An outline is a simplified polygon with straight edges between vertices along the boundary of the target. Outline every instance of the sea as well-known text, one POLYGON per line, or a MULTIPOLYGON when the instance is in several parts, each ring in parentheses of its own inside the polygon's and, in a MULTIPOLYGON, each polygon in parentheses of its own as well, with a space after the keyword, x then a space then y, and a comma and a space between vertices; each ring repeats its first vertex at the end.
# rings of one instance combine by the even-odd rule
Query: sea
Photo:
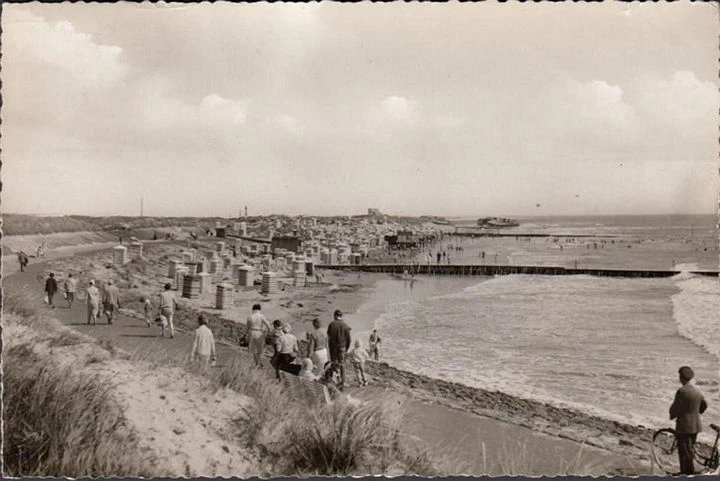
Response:
MULTIPOLYGON (((447 252, 442 262, 475 264, 496 262, 501 263, 584 265, 613 268, 672 269, 677 273, 664 279, 580 276, 509 275, 492 277, 448 276, 415 276, 411 279, 392 277, 379 281, 355 316, 361 325, 376 327, 382 338, 381 359, 397 368, 482 389, 493 390, 569 408, 616 421, 654 428, 671 426, 667 411, 678 386, 677 369, 686 364, 695 370, 696 383, 710 403, 705 423, 720 423, 720 285, 716 277, 691 272, 718 269, 717 217, 711 216, 648 216, 545 218, 520 219, 521 226, 505 233, 517 233, 517 237, 469 239, 449 236, 419 255, 414 262, 436 262, 436 252, 447 252), (522 233, 551 234, 547 237, 525 238, 522 233)), ((368 332, 357 333, 366 340, 368 332)))

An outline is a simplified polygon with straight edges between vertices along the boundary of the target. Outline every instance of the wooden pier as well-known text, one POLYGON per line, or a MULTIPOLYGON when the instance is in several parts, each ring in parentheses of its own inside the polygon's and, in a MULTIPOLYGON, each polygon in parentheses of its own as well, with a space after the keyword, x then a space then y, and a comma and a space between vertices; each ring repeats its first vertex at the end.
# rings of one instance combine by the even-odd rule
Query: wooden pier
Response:
MULTIPOLYGON (((356 265, 320 264, 317 268, 325 269, 383 273, 422 275, 488 276, 518 274, 543 275, 589 275, 601 277, 657 278, 673 277, 682 271, 669 270, 623 269, 571 268, 556 266, 527 266, 505 265, 454 265, 412 264, 360 264, 356 265)), ((707 276, 718 276, 718 270, 696 270, 688 272, 693 274, 707 276)))
POLYGON ((457 232, 445 234, 445 237, 469 237, 473 238, 478 237, 504 237, 527 238, 582 238, 613 239, 627 237, 615 234, 581 234, 559 233, 517 232, 482 230, 457 230, 457 232))

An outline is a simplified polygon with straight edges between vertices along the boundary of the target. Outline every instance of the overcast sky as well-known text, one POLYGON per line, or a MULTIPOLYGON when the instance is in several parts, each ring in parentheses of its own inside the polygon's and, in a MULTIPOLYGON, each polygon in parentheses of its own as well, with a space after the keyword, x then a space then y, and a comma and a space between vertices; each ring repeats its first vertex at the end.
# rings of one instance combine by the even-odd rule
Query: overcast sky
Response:
POLYGON ((4 4, 2 15, 2 171, 4 212, 138 215, 143 196, 146 215, 231 215, 247 204, 250 214, 358 214, 373 206, 392 214, 503 215, 714 213, 718 190, 718 9, 707 3, 625 3, 587 3, 317 4, 4 4))

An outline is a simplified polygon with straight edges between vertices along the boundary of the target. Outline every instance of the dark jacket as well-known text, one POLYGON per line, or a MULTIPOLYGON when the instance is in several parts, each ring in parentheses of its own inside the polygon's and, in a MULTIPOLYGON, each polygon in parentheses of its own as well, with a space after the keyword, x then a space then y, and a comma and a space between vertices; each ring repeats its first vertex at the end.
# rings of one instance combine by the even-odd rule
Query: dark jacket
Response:
POLYGON ((327 330, 329 350, 335 352, 342 348, 346 350, 350 349, 351 339, 351 328, 343 321, 339 319, 336 319, 329 324, 327 330))
POLYGON ((45 292, 51 295, 53 295, 58 291, 58 287, 57 282, 54 278, 49 278, 46 280, 45 287, 45 292))
POLYGON ((693 434, 702 431, 700 416, 707 408, 707 404, 701 392, 693 385, 688 383, 677 390, 675 397, 669 411, 670 419, 676 419, 676 432, 681 433, 693 434))

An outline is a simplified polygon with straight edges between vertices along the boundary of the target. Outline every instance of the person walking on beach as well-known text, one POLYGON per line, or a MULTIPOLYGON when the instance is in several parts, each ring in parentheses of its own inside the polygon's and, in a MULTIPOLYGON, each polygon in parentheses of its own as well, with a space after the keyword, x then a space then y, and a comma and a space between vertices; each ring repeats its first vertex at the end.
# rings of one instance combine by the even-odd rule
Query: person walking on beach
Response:
POLYGON ((27 265, 28 265, 29 259, 28 255, 23 251, 19 251, 17 255, 18 255, 18 261, 20 265, 20 272, 24 272, 27 265))
POLYGON ((684 366, 679 369, 679 380, 682 385, 677 391, 673 402, 669 410, 670 420, 676 420, 676 434, 678 442, 678 452, 681 474, 689 475, 694 474, 694 466, 693 462, 694 452, 694 446, 698 433, 702 429, 700 416, 707 408, 707 404, 701 392, 691 382, 694 376, 693 370, 689 366, 684 366))
POLYGON ((149 298, 145 297, 143 303, 144 319, 147 326, 147 327, 151 327, 151 323, 150 320, 152 312, 152 305, 149 298))
POLYGON ((97 287, 96 288, 94 280, 90 280, 89 285, 86 290, 87 295, 86 300, 88 318, 87 325, 96 325, 99 313, 100 307, 100 293, 97 287))
POLYGON ((112 280, 108 280, 103 292, 103 296, 102 300, 103 304, 103 310, 109 325, 113 324, 114 315, 120 307, 119 290, 113 283, 112 280))
POLYGON ((77 281, 73 277, 71 273, 69 273, 67 278, 64 283, 64 287, 66 299, 68 303, 69 308, 71 308, 74 301, 75 294, 77 290, 77 281))
POLYGON ((328 337, 326 332, 321 329, 322 325, 319 319, 315 318, 312 322, 314 330, 308 333, 307 337, 309 343, 309 347, 308 351, 314 367, 314 374, 319 377, 323 371, 323 367, 328 360, 328 337))
POLYGON ((343 313, 339 310, 334 310, 334 319, 329 325, 327 330, 329 351, 331 361, 339 364, 340 376, 343 383, 345 378, 344 365, 346 354, 350 347, 351 341, 351 329, 343 320, 343 313))
POLYGON ((357 380, 360 387, 368 385, 365 374, 365 362, 368 358, 367 352, 364 348, 360 339, 356 339, 353 350, 350 351, 349 355, 355 374, 357 380))
POLYGON ((53 298, 55 294, 58 290, 57 282, 54 277, 54 273, 50 273, 48 278, 46 279, 44 291, 46 294, 49 305, 54 309, 55 307, 53 303, 53 298))
POLYGON ((201 313, 197 319, 199 327, 195 330, 193 346, 191 354, 191 362, 197 362, 204 371, 209 366, 214 367, 216 362, 216 354, 214 337, 211 330, 207 327, 207 321, 201 313))
POLYGON ((377 331, 377 329, 373 329, 369 337, 369 345, 370 355, 375 361, 379 361, 379 346, 381 339, 377 331))
MULTIPOLYGON (((171 283, 165 283, 164 290, 160 295, 160 304, 159 304, 161 316, 166 319, 170 329, 170 338, 174 338, 174 326, 173 321, 174 311, 177 306, 177 301, 171 289, 171 283)), ((165 337, 165 330, 163 327, 162 337, 165 337)))
POLYGON ((283 324, 279 319, 275 319, 272 324, 272 330, 270 334, 270 341, 273 348, 273 355, 270 361, 271 366, 275 368, 276 379, 280 380, 279 370, 278 365, 278 356, 279 352, 278 348, 279 344, 279 340, 283 333, 282 330, 283 324))
POLYGON ((246 319, 246 328, 245 337, 248 342, 248 350, 253 356, 256 367, 262 367, 261 358, 265 348, 265 343, 266 335, 271 331, 270 326, 265 316, 261 311, 261 305, 256 303, 252 308, 252 314, 246 319))
POLYGON ((300 370, 299 364, 295 369, 293 366, 293 362, 298 355, 298 344, 296 336, 292 334, 290 324, 285 324, 282 329, 283 333, 278 340, 276 347, 278 353, 277 358, 277 369, 297 375, 300 370))

